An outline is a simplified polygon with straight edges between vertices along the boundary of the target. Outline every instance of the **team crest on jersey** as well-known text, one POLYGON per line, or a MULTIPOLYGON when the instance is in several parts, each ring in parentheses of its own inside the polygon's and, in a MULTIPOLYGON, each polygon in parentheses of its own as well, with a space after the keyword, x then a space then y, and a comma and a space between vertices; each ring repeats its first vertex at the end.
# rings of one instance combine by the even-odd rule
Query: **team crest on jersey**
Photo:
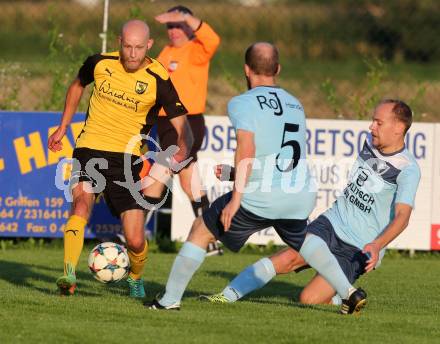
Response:
POLYGON ((135 89, 136 93, 141 94, 143 94, 146 90, 149 84, 141 81, 137 81, 135 87, 135 89))
POLYGON ((367 169, 360 167, 358 168, 358 172, 359 172, 357 177, 356 184, 361 187, 364 185, 364 184, 368 179, 371 174, 371 172, 367 169))
POLYGON ((371 158, 366 161, 368 164, 373 170, 374 171, 380 175, 384 175, 390 168, 385 161, 382 160, 377 158, 371 158))

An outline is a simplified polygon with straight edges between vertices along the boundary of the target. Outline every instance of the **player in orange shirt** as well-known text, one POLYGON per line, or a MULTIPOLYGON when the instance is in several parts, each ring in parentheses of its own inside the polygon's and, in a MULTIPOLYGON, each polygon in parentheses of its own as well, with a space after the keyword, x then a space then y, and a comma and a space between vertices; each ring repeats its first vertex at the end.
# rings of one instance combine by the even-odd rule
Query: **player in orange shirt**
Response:
MULTIPOLYGON (((188 120, 194 135, 194 144, 190 153, 191 163, 179 173, 181 186, 190 199, 195 216, 199 216, 204 208, 209 206, 208 198, 202 188, 199 172, 195 166, 197 159, 197 153, 200 149, 205 135, 205 124, 203 115, 205 108, 210 60, 213 56, 220 42, 220 38, 209 25, 193 15, 191 10, 183 6, 177 6, 155 17, 158 22, 167 25, 169 44, 165 46, 157 58, 167 69, 181 100, 188 111, 188 120)), ((176 145, 177 133, 162 109, 158 122, 158 133, 161 149, 165 150, 172 145, 176 145)), ((164 183, 157 181, 143 190, 145 195, 159 203, 164 189, 164 183)), ((221 253, 215 243, 211 243, 211 250, 215 253, 221 253)))

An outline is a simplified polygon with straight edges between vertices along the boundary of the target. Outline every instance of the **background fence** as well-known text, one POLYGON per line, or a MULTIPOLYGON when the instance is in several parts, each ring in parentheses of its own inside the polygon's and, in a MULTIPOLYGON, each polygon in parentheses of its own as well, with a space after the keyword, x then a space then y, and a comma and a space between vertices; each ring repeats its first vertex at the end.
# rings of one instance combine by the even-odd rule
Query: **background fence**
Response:
MULTIPOLYGON (((387 1, 361 0, 231 0, 227 1, 190 0, 179 2, 190 7, 197 16, 211 24, 222 38, 222 43, 212 63, 209 85, 207 114, 224 114, 228 98, 246 89, 242 69, 244 48, 256 40, 273 41, 280 49, 283 68, 279 82, 302 100, 309 117, 332 118, 366 118, 376 100, 383 97, 399 97, 411 103, 418 121, 440 121, 435 102, 440 90, 440 38, 437 21, 440 16, 440 2, 433 0, 391 0, 387 1)), ((101 38, 104 0, 21 1, 0 0, 0 88, 0 110, 62 110, 66 87, 87 55, 101 50, 101 38)), ((129 18, 143 18, 149 23, 155 43, 150 56, 156 56, 167 41, 165 26, 154 22, 154 16, 177 4, 177 1, 109 0, 109 19, 108 50, 117 50, 116 38, 121 24, 129 18)), ((84 97, 80 110, 86 110, 87 97, 84 97)))

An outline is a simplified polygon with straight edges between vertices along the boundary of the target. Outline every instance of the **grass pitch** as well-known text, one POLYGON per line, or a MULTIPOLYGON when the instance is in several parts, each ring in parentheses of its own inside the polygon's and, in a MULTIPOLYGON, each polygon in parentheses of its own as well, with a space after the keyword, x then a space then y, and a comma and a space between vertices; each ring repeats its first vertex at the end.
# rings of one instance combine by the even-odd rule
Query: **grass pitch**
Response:
MULTIPOLYGON (((54 247, 31 248, 14 248, 0 250, 0 343, 245 343, 415 343, 438 343, 440 336, 439 324, 440 318, 440 260, 438 255, 424 255, 411 258, 389 255, 378 270, 362 278, 358 282, 368 293, 368 304, 360 316, 341 316, 336 313, 337 308, 332 306, 303 307, 296 302, 301 289, 313 275, 312 271, 279 276, 264 288, 241 301, 231 305, 213 305, 197 301, 198 294, 219 292, 240 270, 262 256, 254 254, 227 254, 221 257, 208 257, 189 285, 180 312, 158 312, 145 309, 140 302, 128 298, 125 282, 114 285, 104 285, 94 280, 88 270, 86 262, 88 248, 84 250, 78 272, 79 282, 77 295, 70 297, 61 297, 56 293, 55 280, 62 272, 62 249, 54 247)), ((163 289, 175 254, 151 253, 146 270, 146 284, 147 298, 151 299, 163 289)))

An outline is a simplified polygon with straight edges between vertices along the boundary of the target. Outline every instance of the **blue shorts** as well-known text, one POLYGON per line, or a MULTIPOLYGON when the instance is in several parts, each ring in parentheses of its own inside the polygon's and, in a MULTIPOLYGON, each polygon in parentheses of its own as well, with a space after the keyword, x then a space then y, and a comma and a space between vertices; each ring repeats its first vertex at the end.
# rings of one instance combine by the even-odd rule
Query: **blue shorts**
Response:
POLYGON ((359 248, 353 246, 343 241, 337 236, 331 223, 325 216, 321 215, 307 226, 307 233, 314 234, 324 240, 332 253, 336 258, 350 283, 354 283, 365 271, 366 262, 369 260, 368 256, 363 253, 359 248))
POLYGON ((220 220, 220 216, 222 211, 232 198, 232 191, 219 197, 203 212, 202 216, 205 224, 215 237, 219 240, 229 249, 234 252, 238 252, 250 236, 255 233, 269 227, 273 227, 277 233, 286 244, 292 248, 298 251, 304 241, 306 232, 307 219, 267 219, 254 214, 241 207, 239 209, 232 219, 230 228, 226 233, 220 220))

